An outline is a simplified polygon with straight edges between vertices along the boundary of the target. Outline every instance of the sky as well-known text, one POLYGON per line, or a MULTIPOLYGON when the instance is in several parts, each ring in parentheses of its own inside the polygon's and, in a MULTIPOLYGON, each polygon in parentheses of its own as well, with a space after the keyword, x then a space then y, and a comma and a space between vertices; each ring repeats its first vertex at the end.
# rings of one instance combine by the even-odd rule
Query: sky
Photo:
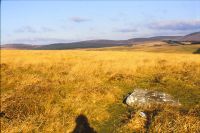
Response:
POLYGON ((104 0, 100 1, 96 0, 95 1, 77 0, 73 1, 67 0, 66 1, 60 0, 19 0, 21 1, 13 0, 3 0, 1 3, 1 44, 14 43, 39 44, 45 44, 63 42, 72 42, 85 40, 102 39, 107 39, 120 40, 141 37, 146 37, 166 35, 183 35, 194 32, 200 31, 200 1, 196 0, 178 0, 174 1, 170 0, 166 1, 162 0, 161 1, 155 0, 132 0, 134 1, 126 0, 110 0, 106 1, 104 0))

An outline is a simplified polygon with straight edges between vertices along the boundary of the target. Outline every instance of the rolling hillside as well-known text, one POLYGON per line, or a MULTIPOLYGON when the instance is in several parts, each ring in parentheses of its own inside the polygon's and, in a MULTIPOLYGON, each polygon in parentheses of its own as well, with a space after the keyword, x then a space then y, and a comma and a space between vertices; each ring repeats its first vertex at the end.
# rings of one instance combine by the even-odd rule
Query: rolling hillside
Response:
MULTIPOLYGON (((128 46, 132 45, 141 44, 145 42, 164 41, 172 41, 173 44, 180 44, 183 42, 199 43, 200 41, 200 32, 196 32, 196 33, 189 34, 185 36, 158 36, 146 38, 134 38, 126 40, 90 40, 77 42, 69 43, 57 43, 46 45, 39 45, 21 44, 6 44, 1 46, 1 49, 30 49, 35 50, 33 49, 40 50, 55 50, 70 49, 89 48, 98 48, 109 47, 124 46, 128 46)), ((171 42, 170 43, 171 45, 171 42)))
POLYGON ((5 45, 1 45, 1 49, 22 49, 26 50, 30 49, 34 49, 38 47, 40 47, 40 45, 36 45, 26 44, 3 44, 5 45))
POLYGON ((149 52, 166 53, 190 53, 198 54, 200 53, 199 48, 200 50, 200 43, 196 44, 183 45, 181 44, 171 44, 167 42, 163 41, 149 41, 147 42, 143 42, 136 44, 138 45, 133 44, 128 46, 118 46, 114 47, 102 48, 87 49, 87 50, 106 51, 142 51, 149 52))
POLYGON ((200 32, 194 32, 196 33, 192 33, 180 38, 179 41, 185 41, 196 42, 200 42, 200 32))

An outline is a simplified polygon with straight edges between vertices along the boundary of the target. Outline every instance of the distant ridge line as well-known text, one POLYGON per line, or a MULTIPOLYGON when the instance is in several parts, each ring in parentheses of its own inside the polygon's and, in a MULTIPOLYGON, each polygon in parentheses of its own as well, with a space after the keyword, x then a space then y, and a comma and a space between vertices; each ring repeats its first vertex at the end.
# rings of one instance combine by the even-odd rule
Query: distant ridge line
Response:
POLYGON ((131 44, 132 45, 144 42, 151 41, 165 41, 184 42, 191 42, 195 44, 200 42, 200 32, 196 32, 183 36, 157 36, 146 38, 133 38, 125 40, 102 40, 89 40, 76 42, 68 43, 56 43, 45 45, 41 45, 23 44, 7 44, 1 45, 1 49, 18 49, 43 50, 57 50, 68 49, 87 48, 100 48, 104 47, 123 46, 127 46, 131 44))

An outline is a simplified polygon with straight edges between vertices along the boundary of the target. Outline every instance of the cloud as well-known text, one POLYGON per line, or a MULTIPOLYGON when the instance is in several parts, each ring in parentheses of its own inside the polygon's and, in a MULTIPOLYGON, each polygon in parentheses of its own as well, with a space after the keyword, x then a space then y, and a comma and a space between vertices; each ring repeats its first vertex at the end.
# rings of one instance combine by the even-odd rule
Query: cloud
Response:
POLYGON ((87 22, 85 21, 89 21, 91 20, 87 18, 77 17, 71 17, 70 20, 76 23, 87 22))
POLYGON ((35 45, 40 44, 45 44, 60 43, 67 43, 77 41, 77 40, 68 39, 56 38, 47 38, 43 37, 45 38, 36 37, 34 38, 21 38, 13 40, 12 43, 17 43, 32 44, 37 44, 35 45))
POLYGON ((167 30, 185 31, 186 30, 196 30, 200 29, 200 20, 191 20, 183 21, 177 20, 173 20, 171 21, 164 21, 154 22, 149 24, 148 27, 152 29, 167 30))
POLYGON ((49 32, 53 32, 57 30, 47 27, 41 27, 38 29, 34 28, 30 26, 24 26, 20 28, 19 28, 13 32, 20 33, 40 33, 49 32))
POLYGON ((51 28, 45 27, 41 27, 40 31, 43 32, 54 32, 56 30, 51 28))
POLYGON ((29 33, 36 33, 38 31, 33 28, 29 26, 24 26, 16 30, 15 31, 15 32, 20 33, 26 33, 24 32, 29 33))
POLYGON ((137 32, 137 29, 133 28, 126 28, 117 30, 115 31, 125 33, 133 32, 137 32))

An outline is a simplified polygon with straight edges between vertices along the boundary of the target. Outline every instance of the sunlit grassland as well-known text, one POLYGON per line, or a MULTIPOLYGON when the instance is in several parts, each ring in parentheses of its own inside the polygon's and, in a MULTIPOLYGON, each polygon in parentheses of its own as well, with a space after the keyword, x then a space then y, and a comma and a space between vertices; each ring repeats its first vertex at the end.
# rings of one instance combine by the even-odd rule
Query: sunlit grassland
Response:
MULTIPOLYGON (((166 53, 182 53, 186 54, 187 53, 189 54, 197 52, 198 49, 200 49, 200 44, 184 45, 178 44, 180 45, 171 44, 170 46, 169 44, 164 42, 159 41, 157 42, 148 42, 137 45, 123 46, 114 47, 104 48, 93 49, 93 50, 102 51, 100 50, 105 51, 105 50, 112 51, 110 50, 115 51, 136 51, 149 52, 166 53)), ((87 49, 90 50, 92 49, 87 49)))
MULTIPOLYGON (((169 93, 182 103, 182 107, 159 107, 161 111, 154 118, 149 126, 148 132, 197 132, 200 130, 199 126, 200 122, 199 118, 200 92, 200 55, 196 54, 172 53, 162 53, 127 51, 96 51, 74 50, 47 51, 15 50, 1 50, 1 111, 5 112, 7 116, 12 119, 1 118, 1 128, 2 132, 26 132, 30 131, 41 132, 71 132, 75 126, 75 120, 78 115, 83 114, 88 118, 90 124, 96 131, 104 133, 117 132, 122 132, 145 131, 146 127, 142 123, 140 119, 135 115, 134 119, 129 118, 130 110, 135 111, 122 103, 124 97, 128 92, 132 92, 136 88, 140 88, 157 90, 169 93)), ((152 111, 156 108, 151 107, 146 110, 152 111)))

